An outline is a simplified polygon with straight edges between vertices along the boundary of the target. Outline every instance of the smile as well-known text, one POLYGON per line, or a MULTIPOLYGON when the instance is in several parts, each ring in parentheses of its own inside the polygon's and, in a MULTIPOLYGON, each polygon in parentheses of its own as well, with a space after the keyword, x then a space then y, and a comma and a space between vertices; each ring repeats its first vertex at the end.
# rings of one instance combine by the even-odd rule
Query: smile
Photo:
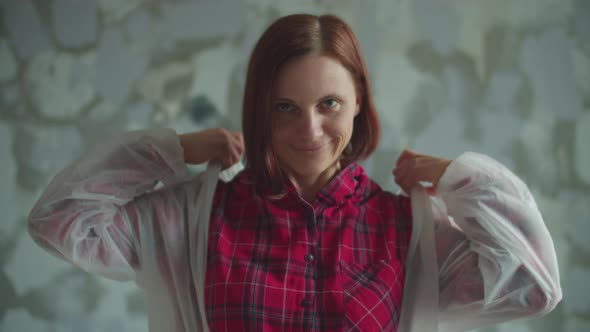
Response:
POLYGON ((330 144, 327 143, 319 145, 303 146, 293 146, 293 149, 297 151, 304 152, 315 152, 319 151, 323 149, 329 145, 330 144))

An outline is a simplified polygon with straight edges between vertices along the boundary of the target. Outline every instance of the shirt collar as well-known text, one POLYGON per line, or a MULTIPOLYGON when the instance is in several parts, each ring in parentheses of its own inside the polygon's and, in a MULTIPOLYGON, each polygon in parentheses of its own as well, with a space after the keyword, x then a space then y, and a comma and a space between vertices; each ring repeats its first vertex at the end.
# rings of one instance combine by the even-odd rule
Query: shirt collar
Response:
MULTIPOLYGON (((359 201, 363 199, 367 191, 363 189, 369 184, 369 179, 364 169, 357 163, 350 163, 338 172, 318 193, 314 201, 310 203, 315 207, 324 207, 340 205, 350 201, 359 201)), ((255 183, 253 170, 246 169, 235 179, 240 183, 252 185, 256 185, 256 192, 263 197, 276 198, 278 201, 295 199, 302 200, 296 188, 292 182, 287 180, 285 186, 285 194, 277 196, 272 194, 272 188, 268 185, 255 183)))
POLYGON ((338 205, 350 200, 357 201, 364 197, 365 190, 364 189, 367 183, 368 178, 363 168, 356 163, 349 164, 331 179, 325 187, 321 190, 318 193, 315 200, 319 203, 328 206, 338 205))

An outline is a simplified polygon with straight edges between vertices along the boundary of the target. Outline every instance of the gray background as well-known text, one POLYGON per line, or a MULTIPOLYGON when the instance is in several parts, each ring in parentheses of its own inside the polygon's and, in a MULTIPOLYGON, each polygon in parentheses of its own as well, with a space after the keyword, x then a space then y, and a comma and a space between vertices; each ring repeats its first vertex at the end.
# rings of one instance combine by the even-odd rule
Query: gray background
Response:
POLYGON ((390 173, 400 151, 407 146, 423 153, 452 158, 467 150, 488 154, 508 166, 530 186, 556 244, 565 297, 556 310, 544 318, 504 324, 480 331, 590 331, 590 91, 590 0, 414 0, 319 1, 265 0, 233 1, 79 0, 0 0, 0 295, 0 331, 60 332, 71 331, 147 331, 146 315, 141 296, 132 283, 120 283, 90 276, 52 257, 33 244, 25 229, 26 215, 48 181, 58 170, 89 146, 115 132, 154 126, 172 127, 181 133, 218 125, 237 130, 240 126, 240 104, 248 55, 261 32, 274 18, 295 12, 334 13, 344 18, 358 35, 371 73, 375 98, 383 128, 382 145, 364 166, 385 189, 396 190, 390 173))

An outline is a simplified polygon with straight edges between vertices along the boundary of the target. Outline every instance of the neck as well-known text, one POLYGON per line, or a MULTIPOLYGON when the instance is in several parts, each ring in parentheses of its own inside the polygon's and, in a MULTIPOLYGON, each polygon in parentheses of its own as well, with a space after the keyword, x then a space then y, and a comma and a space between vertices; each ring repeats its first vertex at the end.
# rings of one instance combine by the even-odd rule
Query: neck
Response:
POLYGON ((322 172, 315 174, 303 174, 292 171, 287 174, 287 175, 296 188, 299 194, 306 202, 311 203, 315 198, 317 194, 332 178, 340 169, 340 162, 335 163, 322 172))

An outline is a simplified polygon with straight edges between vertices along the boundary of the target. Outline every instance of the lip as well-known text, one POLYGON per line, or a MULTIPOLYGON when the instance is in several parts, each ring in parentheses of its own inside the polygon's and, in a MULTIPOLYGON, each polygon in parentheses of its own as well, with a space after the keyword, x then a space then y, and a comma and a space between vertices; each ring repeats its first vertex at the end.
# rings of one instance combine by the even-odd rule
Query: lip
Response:
POLYGON ((328 143, 324 143, 324 144, 317 145, 303 146, 292 146, 293 149, 300 152, 315 152, 319 151, 328 146, 328 143))

